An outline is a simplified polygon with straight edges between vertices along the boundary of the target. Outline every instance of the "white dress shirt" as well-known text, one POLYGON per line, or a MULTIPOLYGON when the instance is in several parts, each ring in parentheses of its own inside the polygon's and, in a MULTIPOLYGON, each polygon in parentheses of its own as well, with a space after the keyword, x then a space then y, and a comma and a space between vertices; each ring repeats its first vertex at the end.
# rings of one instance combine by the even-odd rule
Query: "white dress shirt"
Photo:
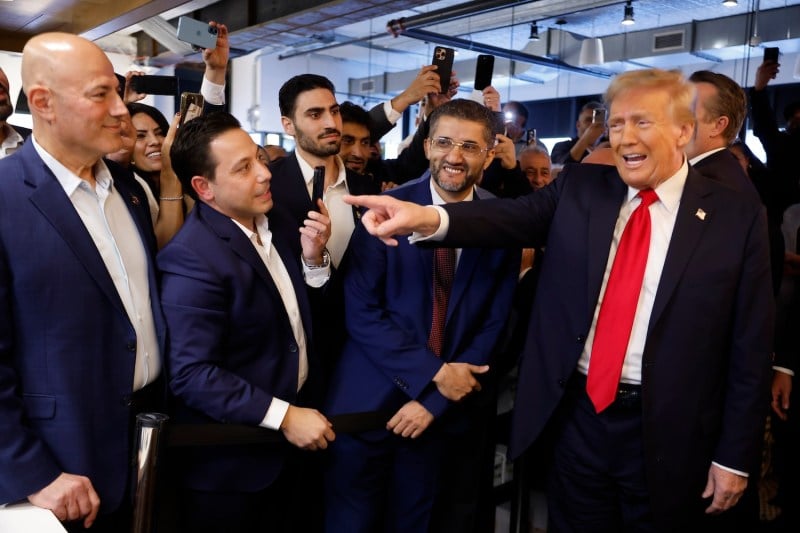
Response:
MULTIPOLYGON (((308 376, 308 365, 307 342, 295 290, 284 263, 279 254, 272 243, 272 234, 269 229, 268 218, 264 215, 260 215, 255 220, 256 232, 252 231, 235 220, 231 219, 244 233, 251 242, 268 271, 279 292, 283 304, 288 316, 295 341, 298 347, 298 364, 297 391, 301 389, 308 376)), ((279 429, 290 403, 274 396, 260 425, 275 430, 279 429)), ((307 284, 318 287, 322 284, 313 285, 309 280, 309 276, 323 279, 323 285, 329 276, 330 268, 309 269, 303 265, 307 284)))
MULTIPOLYGON (((331 235, 327 244, 333 266, 339 265, 349 243, 350 238, 355 228, 355 224, 353 216, 353 207, 343 201, 343 196, 349 193, 346 178, 346 167, 338 154, 336 157, 339 173, 335 183, 325 188, 323 192, 323 201, 329 212, 331 223, 331 235)), ((299 165, 310 199, 312 198, 314 168, 295 152, 299 165)))
POLYGON ((2 128, 5 132, 5 138, 0 145, 0 159, 10 155, 22 146, 24 140, 21 135, 8 124, 4 124, 2 128))
MULTIPOLYGON (((95 244, 110 276, 136 334, 136 356, 132 390, 136 391, 155 380, 160 375, 161 367, 157 335, 152 312, 149 286, 147 253, 133 219, 119 192, 114 188, 111 174, 102 159, 94 166, 95 187, 71 172, 41 147, 33 137, 33 145, 45 164, 53 173, 63 188, 95 244)), ((86 317, 90 320, 96 320, 99 328, 106 317, 86 317)))

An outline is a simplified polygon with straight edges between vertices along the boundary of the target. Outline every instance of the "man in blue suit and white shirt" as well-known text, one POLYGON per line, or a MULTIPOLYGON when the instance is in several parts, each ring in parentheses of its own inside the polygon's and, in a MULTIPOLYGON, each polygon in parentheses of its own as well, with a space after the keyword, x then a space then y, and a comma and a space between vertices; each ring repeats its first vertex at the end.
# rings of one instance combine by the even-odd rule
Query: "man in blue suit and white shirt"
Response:
POLYGON ((608 125, 616 166, 586 165, 571 166, 547 187, 514 201, 486 201, 472 206, 423 207, 382 197, 347 199, 372 209, 362 217, 365 227, 391 244, 394 236, 416 231, 452 246, 547 245, 521 363, 511 438, 512 455, 525 451, 550 422, 555 435, 555 456, 548 489, 549 531, 684 531, 694 527, 713 530, 718 515, 736 504, 749 481, 756 483, 769 387, 773 308, 765 212, 753 199, 689 169, 683 150, 693 135, 693 88, 679 73, 654 70, 629 71, 613 79, 605 96, 610 111, 608 125), (600 407, 586 386, 595 371, 612 370, 596 356, 597 340, 615 329, 610 326, 598 327, 604 300, 618 301, 619 292, 608 294, 619 242, 633 210, 655 196, 645 215, 651 223, 642 283, 632 284, 632 321, 610 387, 610 405, 600 407))
POLYGON ((193 119, 181 127, 170 152, 173 167, 184 187, 198 201, 180 231, 157 256, 162 280, 162 305, 171 336, 167 360, 170 388, 176 398, 174 418, 177 423, 206 424, 240 424, 280 431, 286 439, 272 444, 235 445, 194 448, 177 455, 177 480, 183 505, 180 530, 193 532, 246 531, 299 531, 307 517, 306 494, 297 490, 306 481, 298 469, 309 459, 300 457, 298 449, 324 449, 335 436, 330 423, 318 410, 304 406, 313 403, 319 367, 311 344, 311 306, 307 291, 325 285, 330 273, 330 257, 324 247, 330 234, 330 222, 322 202, 318 211, 309 211, 303 226, 298 229, 295 218, 273 204, 270 186, 271 175, 264 161, 260 161, 258 147, 230 114, 218 112, 193 119))
MULTIPOLYGON (((391 250, 372 238, 359 224, 351 242, 344 271, 347 340, 329 386, 326 412, 332 415, 366 411, 387 413, 385 429, 340 436, 331 448, 326 478, 326 530, 330 532, 425 531, 472 531, 477 525, 479 503, 491 498, 493 441, 489 426, 496 409, 491 385, 483 393, 476 374, 485 374, 509 312, 519 269, 519 250, 460 249, 452 258, 449 297, 436 314, 440 252, 404 244, 391 250)), ((387 192, 391 196, 420 203, 482 203, 490 194, 474 186, 494 157, 491 111, 470 100, 455 100, 438 107, 431 117, 431 134, 424 147, 430 162, 430 174, 387 192)))
POLYGON ((121 148, 120 123, 127 111, 117 92, 118 81, 105 54, 95 44, 70 34, 48 33, 30 39, 23 50, 22 78, 33 120, 33 135, 21 149, 0 162, 0 423, 0 502, 7 503, 27 498, 34 505, 50 509, 70 530, 123 531, 130 529, 130 474, 133 415, 163 397, 160 356, 164 345, 164 327, 157 298, 154 263, 155 241, 144 192, 138 185, 126 181, 125 172, 100 158, 121 148))

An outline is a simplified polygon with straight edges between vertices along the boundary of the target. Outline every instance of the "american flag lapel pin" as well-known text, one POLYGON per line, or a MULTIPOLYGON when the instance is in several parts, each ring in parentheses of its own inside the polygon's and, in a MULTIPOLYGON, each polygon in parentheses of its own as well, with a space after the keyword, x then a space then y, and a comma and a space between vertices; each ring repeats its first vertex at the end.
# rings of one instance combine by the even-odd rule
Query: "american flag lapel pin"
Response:
POLYGON ((695 214, 695 215, 699 220, 704 221, 706 216, 706 212, 702 209, 698 209, 695 214))

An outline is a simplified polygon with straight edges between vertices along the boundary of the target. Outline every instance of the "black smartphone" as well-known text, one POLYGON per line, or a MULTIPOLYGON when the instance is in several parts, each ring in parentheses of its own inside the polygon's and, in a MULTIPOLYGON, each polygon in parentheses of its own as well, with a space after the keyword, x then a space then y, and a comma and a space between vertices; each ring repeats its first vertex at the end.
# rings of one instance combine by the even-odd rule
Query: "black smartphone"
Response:
POLYGON ((180 111, 181 115, 180 120, 180 125, 201 115, 203 110, 204 103, 204 99, 202 95, 198 93, 184 92, 181 95, 180 111))
POLYGON ((209 26, 207 23, 190 18, 192 17, 181 16, 178 21, 177 36, 178 39, 191 44, 197 48, 206 49, 214 49, 216 45, 218 30, 216 27, 209 26))
POLYGON ((325 175, 325 166, 318 166, 314 168, 314 172, 312 180, 312 210, 320 211, 317 200, 323 198, 325 175))
POLYGON ((449 91, 450 80, 454 57, 454 49, 437 45, 434 50, 432 64, 438 66, 436 71, 440 78, 441 90, 441 94, 447 94, 449 91))
POLYGON ((476 66, 475 78, 473 88, 476 90, 481 91, 491 85, 493 73, 494 61, 494 56, 482 54, 478 56, 476 66))
POLYGON ((173 76, 149 75, 133 76, 130 81, 133 90, 139 93, 154 95, 176 95, 178 88, 177 78, 173 76))
POLYGON ((779 47, 765 47, 764 51, 763 62, 778 62, 780 52, 779 47))
POLYGON ((492 124, 493 128, 493 134, 504 134, 505 136, 506 131, 505 118, 503 113, 499 111, 493 113, 493 120, 492 124))

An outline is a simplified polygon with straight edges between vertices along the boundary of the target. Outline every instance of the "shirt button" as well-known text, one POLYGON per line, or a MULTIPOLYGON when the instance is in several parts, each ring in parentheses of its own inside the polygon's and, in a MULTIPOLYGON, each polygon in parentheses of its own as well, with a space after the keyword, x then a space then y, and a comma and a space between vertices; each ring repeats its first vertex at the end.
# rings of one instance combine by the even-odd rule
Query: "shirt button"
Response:
POLYGON ((585 342, 586 338, 584 335, 578 335, 576 340, 578 343, 582 343, 585 342))

